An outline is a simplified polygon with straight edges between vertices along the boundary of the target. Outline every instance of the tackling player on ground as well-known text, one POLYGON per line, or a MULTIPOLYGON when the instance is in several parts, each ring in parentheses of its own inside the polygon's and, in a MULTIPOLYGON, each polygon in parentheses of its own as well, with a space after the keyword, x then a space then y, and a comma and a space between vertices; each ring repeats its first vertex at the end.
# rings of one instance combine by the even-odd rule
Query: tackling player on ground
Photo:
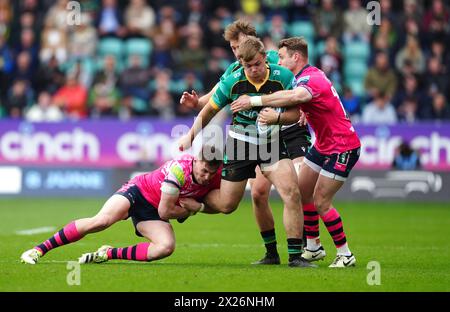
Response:
POLYGON ((86 235, 104 230, 117 222, 131 217, 138 236, 142 236, 150 241, 123 248, 115 248, 108 246, 102 246, 95 252, 84 254, 79 258, 79 263, 102 262, 113 259, 144 261, 151 261, 167 257, 172 254, 175 248, 175 238, 172 226, 168 220, 186 217, 204 209, 204 204, 200 203, 210 191, 220 187, 222 156, 214 147, 204 146, 198 157, 184 155, 180 159, 167 162, 157 170, 133 178, 108 199, 96 216, 89 218, 79 219, 70 223, 47 240, 22 254, 21 261, 30 264, 36 264, 40 258, 52 249, 78 241, 86 235))
MULTIPOLYGON (((342 186, 359 158, 361 143, 345 111, 337 93, 332 84, 322 71, 315 67, 308 64, 308 49, 307 42, 302 38, 288 38, 280 41, 279 48, 280 63, 295 73, 295 89, 276 92, 269 95, 249 97, 243 96, 233 102, 231 107, 234 113, 261 106, 280 107, 299 106, 306 115, 307 121, 315 132, 316 140, 314 145, 307 154, 299 176, 299 184, 305 217, 305 228, 307 239, 307 246, 302 257, 311 262, 325 257, 325 252, 320 242, 319 235, 319 215, 323 221, 332 237, 337 250, 337 256, 329 267, 344 267, 353 266, 357 260, 349 249, 343 228, 343 224, 339 214, 332 204, 333 197, 342 186)), ((273 110, 267 109, 260 114, 260 122, 272 123, 276 115, 273 110)))

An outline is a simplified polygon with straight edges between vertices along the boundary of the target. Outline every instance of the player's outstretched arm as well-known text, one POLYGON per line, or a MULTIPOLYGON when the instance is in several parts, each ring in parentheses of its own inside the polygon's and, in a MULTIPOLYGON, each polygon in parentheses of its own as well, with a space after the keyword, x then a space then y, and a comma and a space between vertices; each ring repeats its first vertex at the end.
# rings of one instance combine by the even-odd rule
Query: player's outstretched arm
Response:
POLYGON ((193 125, 187 134, 180 139, 178 143, 179 149, 180 151, 184 151, 188 149, 192 146, 192 143, 198 133, 205 127, 206 127, 219 110, 215 109, 212 105, 206 105, 200 112, 195 120, 193 125))
POLYGON ((210 99, 216 90, 217 88, 217 84, 213 89, 206 94, 202 96, 199 98, 197 93, 193 89, 191 93, 187 92, 183 92, 183 94, 181 98, 180 99, 180 104, 189 108, 194 109, 201 109, 207 105, 210 99))
POLYGON ((235 113, 242 111, 249 110, 253 107, 269 106, 272 107, 287 107, 297 105, 301 103, 309 102, 312 98, 311 93, 305 88, 300 86, 292 90, 286 90, 278 91, 268 95, 249 97, 251 96, 244 95, 235 100, 231 105, 231 110, 235 113))
POLYGON ((258 117, 258 121, 263 124, 274 125, 290 125, 299 122, 300 116, 300 111, 297 107, 292 107, 284 112, 278 112, 271 108, 265 108, 261 110, 258 117))

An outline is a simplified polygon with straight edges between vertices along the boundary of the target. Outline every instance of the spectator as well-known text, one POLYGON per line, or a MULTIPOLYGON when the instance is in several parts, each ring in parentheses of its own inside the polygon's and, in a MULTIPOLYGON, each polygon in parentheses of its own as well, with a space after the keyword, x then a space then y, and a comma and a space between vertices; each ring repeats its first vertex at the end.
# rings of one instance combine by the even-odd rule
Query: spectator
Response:
POLYGON ((384 93, 379 93, 374 99, 371 103, 364 107, 362 114, 362 121, 364 124, 375 125, 391 125, 397 123, 397 116, 394 108, 384 93))
MULTIPOLYGON (((218 59, 216 58, 209 58, 208 63, 207 69, 203 77, 203 85, 206 91, 207 90, 212 90, 215 86, 219 80, 223 72, 222 68, 220 67, 220 63, 218 59)), ((189 90, 190 92, 189 88, 184 90, 189 90)))
POLYGON ((8 93, 8 96, 5 103, 5 107, 6 115, 12 118, 22 118, 25 108, 30 105, 33 97, 32 92, 27 83, 27 81, 23 80, 16 80, 13 84, 8 93))
POLYGON ((349 0, 349 9, 344 14, 344 30, 343 37, 345 42, 353 41, 354 40, 358 41, 369 42, 372 26, 367 23, 367 12, 361 5, 361 0, 349 0))
POLYGON ((6 90, 8 89, 9 83, 8 77, 11 75, 14 69, 14 61, 13 54, 11 50, 5 41, 4 37, 0 36, 0 99, 3 99, 6 95, 6 90))
POLYGON ((71 58, 80 59, 94 57, 95 55, 97 43, 97 32, 95 28, 91 24, 91 19, 86 13, 82 13, 81 18, 80 25, 76 25, 70 37, 69 46, 69 52, 71 58))
POLYGON ((66 84, 57 91, 53 99, 54 103, 64 110, 66 116, 77 119, 83 118, 87 117, 87 103, 88 93, 86 88, 78 82, 78 78, 75 73, 69 73, 67 77, 66 84))
POLYGON ((53 94, 64 85, 65 79, 64 73, 59 69, 59 64, 57 58, 53 56, 48 62, 47 64, 41 63, 40 67, 37 72, 33 80, 33 85, 35 90, 38 94, 43 91, 47 91, 53 94))
POLYGON ((154 46, 151 57, 151 63, 153 67, 158 68, 172 68, 174 63, 172 53, 167 37, 162 34, 154 35, 154 46))
POLYGON ((339 44, 336 38, 331 36, 331 37, 327 38, 325 45, 325 51, 318 59, 318 67, 322 69, 327 76, 333 83, 333 84, 338 91, 340 90, 342 84, 341 81, 342 59, 342 56, 339 50, 339 44))
POLYGON ((440 38, 445 37, 449 30, 448 26, 450 21, 450 14, 448 8, 444 4, 442 0, 433 0, 431 8, 427 11, 424 17, 423 24, 424 30, 430 34, 432 38, 440 38))
POLYGON ((367 91, 369 96, 375 97, 379 94, 385 94, 390 100, 395 92, 397 88, 397 78, 394 71, 390 68, 389 64, 388 55, 384 52, 377 52, 376 58, 374 67, 370 68, 365 78, 365 87, 367 91))
POLYGON ((175 102, 170 92, 166 89, 157 89, 150 102, 151 104, 151 108, 158 116, 164 120, 172 120, 175 116, 175 102))
POLYGON ((51 94, 45 91, 40 93, 38 98, 38 102, 30 107, 25 114, 25 120, 32 122, 56 122, 64 120, 64 114, 59 108, 59 107, 53 104, 51 94))
POLYGON ((66 32, 68 29, 68 24, 67 22, 69 17, 69 13, 71 13, 67 9, 68 0, 57 0, 55 4, 49 9, 46 15, 45 21, 45 25, 49 27, 54 28, 66 32))
POLYGON ((187 25, 193 23, 198 24, 203 29, 207 28, 208 24, 207 20, 207 16, 204 9, 203 0, 187 0, 187 6, 181 12, 181 25, 187 25))
POLYGON ((137 55, 132 55, 130 58, 130 66, 121 73, 119 80, 119 85, 121 92, 124 96, 129 96, 141 99, 142 101, 146 102, 149 100, 150 94, 148 88, 148 83, 150 79, 150 71, 142 65, 141 56, 137 55))
POLYGON ((179 42, 179 32, 177 28, 176 22, 175 13, 172 8, 168 7, 164 7, 159 11, 160 18, 160 22, 153 28, 151 36, 155 41, 158 36, 161 36, 161 41, 164 40, 169 50, 173 49, 178 48, 179 42))
POLYGON ((115 56, 111 55, 107 55, 104 59, 102 68, 96 73, 94 78, 93 80, 93 84, 101 83, 106 84, 111 88, 113 88, 117 87, 117 84, 119 80, 119 70, 117 67, 117 62, 115 56))
POLYGON ((129 37, 148 37, 151 32, 151 28, 155 25, 156 17, 155 11, 143 0, 131 0, 125 11, 125 23, 129 37))
POLYGON ((31 84, 31 82, 34 78, 34 70, 32 66, 30 53, 26 51, 20 53, 17 57, 17 62, 15 70, 14 69, 12 80, 23 80, 27 81, 28 84, 31 84))
POLYGON ((57 28, 50 25, 46 25, 43 31, 42 36, 41 44, 40 57, 41 62, 47 63, 54 55, 60 64, 64 63, 68 59, 67 42, 67 35, 65 31, 57 28))
POLYGON ((23 52, 27 52, 30 56, 31 65, 33 69, 37 68, 39 64, 39 48, 35 41, 35 37, 34 32, 30 29, 29 28, 22 30, 22 31, 20 35, 20 42, 17 47, 16 49, 16 53, 19 54, 23 52))
POLYGON ((343 96, 341 99, 342 103, 347 114, 348 114, 352 121, 357 121, 359 116, 361 113, 360 100, 357 96, 353 94, 352 90, 347 86, 345 86, 343 90, 343 96))
POLYGON ((407 59, 412 65, 414 69, 414 74, 422 74, 425 70, 425 58, 418 41, 416 37, 408 36, 407 39, 406 44, 398 53, 396 57, 396 67, 399 72, 401 72, 403 65, 407 59))
POLYGON ((262 0, 262 8, 263 12, 266 17, 267 20, 271 20, 273 15, 281 15, 283 19, 284 20, 288 20, 288 8, 290 4, 291 0, 262 0))
POLYGON ((392 164, 392 168, 396 170, 417 170, 421 168, 420 157, 419 153, 413 149, 411 147, 407 142, 402 142, 398 148, 397 148, 393 163, 392 164))
POLYGON ((432 105, 425 108, 422 115, 422 119, 430 121, 433 120, 446 121, 446 122, 450 121, 450 109, 448 105, 447 101, 445 97, 442 93, 438 93, 433 96, 432 103, 432 105))
POLYGON ((13 17, 13 10, 11 5, 9 1, 7 0, 0 0, 0 37, 4 37, 6 38, 9 33, 10 23, 13 17))
POLYGON ((412 97, 408 97, 404 99, 404 100, 397 109, 399 122, 400 121, 402 121, 410 124, 415 123, 418 119, 418 113, 419 107, 416 98, 412 97))
POLYGON ((216 47, 227 49, 229 48, 229 44, 225 40, 223 37, 223 29, 222 25, 221 20, 216 17, 212 17, 209 21, 207 29, 205 31, 205 46, 206 46, 208 50, 210 50, 216 47))
POLYGON ((343 20, 341 10, 337 7, 334 6, 333 0, 323 0, 320 8, 316 10, 316 12, 314 15, 314 23, 316 34, 319 40, 324 40, 330 36, 333 36, 337 38, 341 37, 343 25, 343 20))
POLYGON ((276 45, 277 45, 280 40, 284 38, 288 37, 287 28, 287 24, 286 26, 285 20, 282 15, 278 14, 274 14, 271 18, 267 30, 266 36, 269 36, 276 45))
POLYGON ((310 20, 310 16, 312 15, 312 10, 315 5, 316 1, 312 0, 292 0, 291 3, 290 7, 288 8, 289 16, 289 21, 292 22, 299 20, 310 20))
POLYGON ((106 80, 95 83, 91 89, 89 96, 89 101, 90 115, 92 118, 111 117, 117 116, 119 107, 119 103, 120 99, 118 90, 113 86, 109 85, 107 81, 106 80))
POLYGON ((427 71, 425 77, 425 87, 428 95, 432 96, 436 94, 441 92, 448 95, 449 85, 449 79, 448 75, 444 71, 444 66, 440 62, 440 60, 436 57, 431 57, 428 62, 428 66, 427 71))
POLYGON ((187 40, 186 45, 182 49, 177 52, 175 59, 179 70, 194 71, 198 73, 204 71, 206 67, 207 58, 207 54, 205 50, 202 46, 202 43, 200 38, 196 36, 190 36, 187 40))
POLYGON ((382 16, 380 25, 374 28, 373 38, 373 42, 374 41, 378 40, 378 37, 383 37, 385 41, 389 44, 388 45, 389 50, 393 49, 394 50, 396 49, 396 45, 398 42, 398 36, 397 32, 394 27, 392 21, 383 15, 382 16))
POLYGON ((406 20, 410 19, 414 20, 417 24, 421 23, 421 22, 423 18, 423 12, 422 7, 418 5, 417 0, 404 0, 403 5, 403 10, 401 14, 400 21, 403 25, 406 21, 406 20))
POLYGON ((401 88, 397 91, 394 97, 393 102, 394 107, 399 108, 405 100, 410 99, 414 99, 417 103, 419 111, 425 106, 428 101, 426 94, 422 90, 419 85, 419 81, 418 81, 417 77, 411 74, 407 74, 409 75, 404 76, 401 88))
POLYGON ((100 38, 101 37, 111 36, 116 37, 124 37, 126 34, 126 30, 123 24, 123 20, 120 9, 117 4, 117 0, 102 0, 102 7, 98 15, 96 23, 96 28, 98 29, 100 38))

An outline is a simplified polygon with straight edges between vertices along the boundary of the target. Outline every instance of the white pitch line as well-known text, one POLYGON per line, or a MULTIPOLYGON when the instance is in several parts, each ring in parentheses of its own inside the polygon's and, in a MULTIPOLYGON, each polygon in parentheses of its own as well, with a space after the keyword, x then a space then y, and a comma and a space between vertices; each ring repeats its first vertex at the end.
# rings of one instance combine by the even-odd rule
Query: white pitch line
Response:
POLYGON ((25 236, 39 234, 44 233, 51 232, 56 230, 56 227, 52 226, 45 226, 47 227, 32 228, 34 229, 19 230, 14 233, 17 235, 27 235, 25 236))

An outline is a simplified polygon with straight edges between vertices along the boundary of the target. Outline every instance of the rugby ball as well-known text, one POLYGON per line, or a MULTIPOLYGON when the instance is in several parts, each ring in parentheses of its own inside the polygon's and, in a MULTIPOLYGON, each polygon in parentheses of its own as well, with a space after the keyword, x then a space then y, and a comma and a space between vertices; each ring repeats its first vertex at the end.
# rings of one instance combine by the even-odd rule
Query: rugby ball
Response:
MULTIPOLYGON (((263 124, 259 122, 259 116, 256 122, 256 123, 258 135, 259 138, 271 138, 275 136, 279 133, 281 126, 279 125, 271 125, 263 124)), ((278 112, 281 112, 285 110, 282 108, 271 108, 278 112)))

